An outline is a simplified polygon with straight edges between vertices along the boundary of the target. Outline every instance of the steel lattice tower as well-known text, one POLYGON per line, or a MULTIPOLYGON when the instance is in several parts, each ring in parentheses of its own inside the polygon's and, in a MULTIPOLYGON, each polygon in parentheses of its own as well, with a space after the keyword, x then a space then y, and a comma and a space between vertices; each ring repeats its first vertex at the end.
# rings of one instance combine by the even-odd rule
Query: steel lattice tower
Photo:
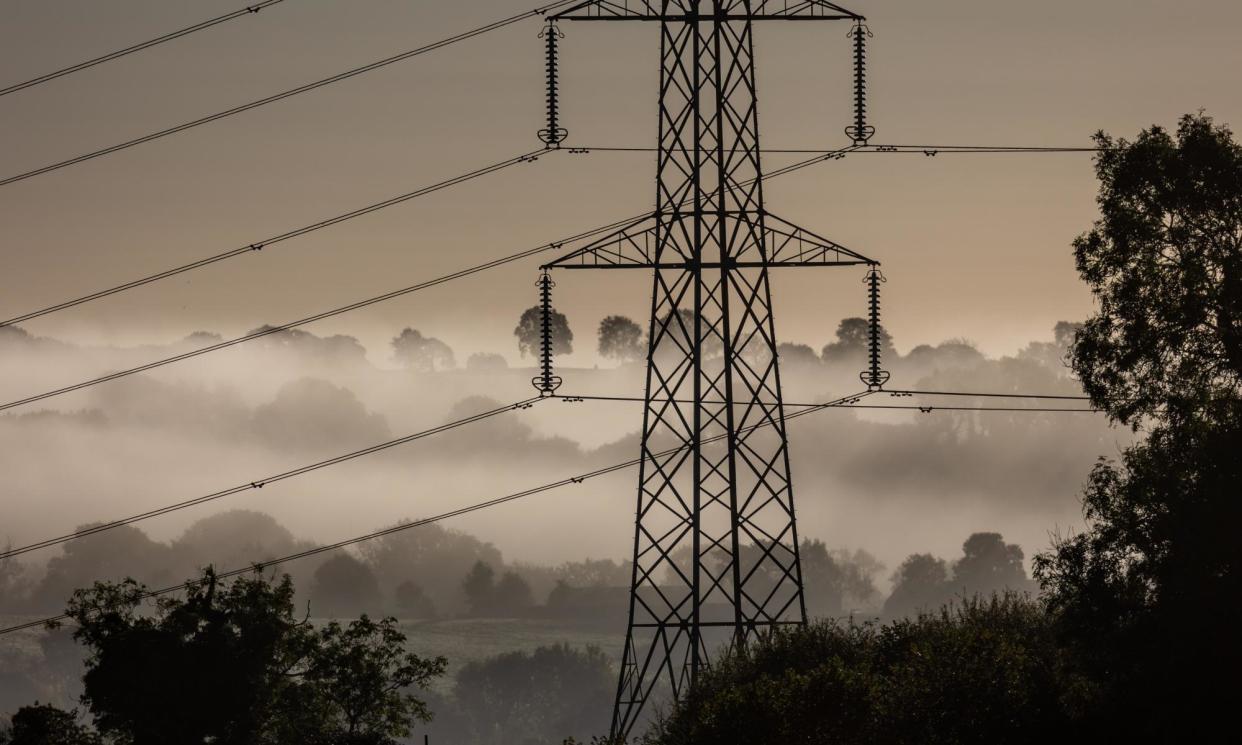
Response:
POLYGON ((725 0, 651 0, 646 2, 594 0, 551 17, 550 21, 644 21, 658 24, 662 39, 656 212, 550 264, 549 268, 647 269, 654 271, 642 446, 644 461, 639 483, 629 624, 612 726, 613 737, 629 736, 648 697, 657 691, 681 698, 718 648, 781 625, 805 623, 806 617, 769 275, 771 268, 871 264, 876 262, 773 216, 764 205, 752 30, 758 20, 845 20, 861 24, 862 17, 828 2, 725 0), (674 456, 654 457, 671 446, 685 446, 674 456), (719 434, 726 437, 715 444, 702 442, 719 434))

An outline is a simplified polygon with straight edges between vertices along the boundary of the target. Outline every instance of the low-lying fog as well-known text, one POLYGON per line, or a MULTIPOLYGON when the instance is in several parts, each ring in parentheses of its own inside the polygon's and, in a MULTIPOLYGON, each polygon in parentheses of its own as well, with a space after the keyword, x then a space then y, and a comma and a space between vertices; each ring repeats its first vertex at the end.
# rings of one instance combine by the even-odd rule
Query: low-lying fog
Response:
MULTIPOLYGON (((300 331, 280 333, 233 349, 19 408, 0 415, 5 484, 0 544, 23 545, 88 523, 109 520, 245 483, 532 396, 530 360, 519 357, 517 347, 451 361, 439 350, 435 371, 418 371, 393 359, 391 350, 366 350, 352 337, 320 337, 300 331)), ((1113 455, 1129 436, 1094 414, 827 410, 791 422, 792 462, 801 534, 837 549, 865 549, 891 569, 914 551, 953 557, 971 532, 994 531, 1024 548, 1028 558, 1046 546, 1051 531, 1067 531, 1080 522, 1078 493, 1095 458, 1113 455)), ((642 407, 636 403, 548 401, 388 451, 139 524, 156 541, 172 541, 205 515, 241 508, 268 513, 300 539, 322 544, 539 485, 635 457, 642 407)), ((632 539, 636 471, 630 470, 446 522, 497 546, 506 561, 548 564, 591 558, 627 559, 632 539)), ((964 343, 932 339, 899 359, 889 359, 894 387, 991 392, 1080 393, 1061 362, 1065 349, 1049 339, 1035 341, 1014 358, 987 359, 964 343)), ((0 398, 7 401, 211 343, 210 335, 196 335, 167 346, 85 348, 11 329, 0 329, 0 398)), ((786 401, 817 402, 857 391, 860 362, 846 343, 823 360, 816 349, 792 348, 782 351, 786 401)), ((642 365, 602 360, 595 369, 562 369, 566 394, 642 395, 642 365)), ((1020 402, 882 397, 874 404, 1026 405, 1020 402)), ((35 575, 59 547, 23 556, 35 575)), ((580 328, 576 346, 594 349, 596 339, 580 328)))

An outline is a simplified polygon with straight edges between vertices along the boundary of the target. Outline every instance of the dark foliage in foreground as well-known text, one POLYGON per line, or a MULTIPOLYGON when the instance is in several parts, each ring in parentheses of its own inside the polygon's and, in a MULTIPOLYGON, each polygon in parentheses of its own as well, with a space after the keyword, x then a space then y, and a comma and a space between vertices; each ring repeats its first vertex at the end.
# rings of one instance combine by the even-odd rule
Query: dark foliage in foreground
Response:
MULTIPOLYGON (((1097 408, 1147 436, 1124 452, 1120 463, 1103 460, 1093 469, 1083 498, 1087 527, 1035 560, 1044 595, 1040 604, 1008 597, 881 627, 821 625, 764 638, 708 671, 694 694, 658 723, 649 739, 662 745, 707 742, 787 743, 1208 742, 1236 728, 1236 671, 1242 664, 1236 630, 1242 625, 1242 550, 1236 527, 1242 523, 1242 174, 1242 150, 1229 131, 1202 115, 1184 117, 1175 135, 1155 126, 1133 142, 1098 136, 1101 220, 1075 244, 1079 270, 1098 301, 1099 312, 1078 331, 1071 355, 1074 369, 1097 408)), ((948 576, 947 566, 931 557, 911 557, 898 579, 918 578, 917 587, 934 587, 948 576)))
POLYGON ((1126 450, 1120 463, 1101 461, 1093 472, 1084 498, 1088 530, 1062 541, 1036 564, 1075 675, 1070 698, 1088 738, 1135 742, 1208 741, 1235 727, 1236 671, 1242 663, 1237 631, 1242 621, 1242 546, 1236 531, 1242 520, 1242 150, 1226 129, 1199 115, 1184 117, 1175 134, 1153 127, 1131 142, 1099 136, 1099 143, 1110 148, 1099 159, 1101 221, 1076 243, 1079 268, 1099 302, 1100 312, 1088 322, 1073 349, 1073 364, 1094 402, 1116 421, 1147 431, 1147 440, 1126 450))
MULTIPOLYGON (((184 598, 163 597, 150 604, 146 588, 133 581, 100 584, 75 593, 66 613, 78 624, 73 637, 88 650, 82 700, 100 734, 109 742, 127 745, 168 745, 172 743, 216 743, 220 745, 272 745, 295 742, 312 745, 383 745, 409 735, 411 722, 431 719, 425 702, 411 694, 445 671, 445 659, 425 660, 405 650, 405 638, 391 618, 376 622, 365 616, 344 626, 335 622, 318 629, 294 615, 293 586, 288 577, 275 582, 259 575, 221 583, 209 569, 200 580, 187 585, 184 598)), ((34 705, 20 710, 14 718, 14 742, 73 744, 90 742, 72 714, 34 705)))
POLYGON ((713 742, 929 745, 937 743, 1043 743, 1059 739, 1067 722, 1058 702, 1057 651, 1050 622, 1039 605, 1016 594, 968 601, 947 610, 881 626, 827 622, 771 634, 720 662, 700 679, 696 692, 657 724, 648 742, 666 745, 713 742))

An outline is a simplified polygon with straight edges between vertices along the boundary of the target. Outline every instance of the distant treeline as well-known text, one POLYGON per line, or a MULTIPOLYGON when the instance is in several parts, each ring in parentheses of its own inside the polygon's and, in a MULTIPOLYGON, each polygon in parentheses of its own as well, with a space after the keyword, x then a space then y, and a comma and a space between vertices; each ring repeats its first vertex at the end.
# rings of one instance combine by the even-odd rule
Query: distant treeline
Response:
MULTIPOLYGON (((174 585, 208 565, 231 568, 255 563, 268 572, 288 572, 301 579, 303 598, 315 617, 346 617, 365 613, 411 619, 434 619, 443 617, 546 618, 569 622, 623 624, 632 572, 629 562, 590 558, 551 566, 506 562, 498 548, 464 532, 433 524, 395 534, 361 545, 357 553, 337 552, 328 558, 283 566, 266 564, 271 560, 315 545, 297 538, 268 514, 237 509, 199 520, 171 543, 156 542, 136 527, 128 526, 69 541, 61 554, 50 559, 42 576, 14 559, 0 560, 0 614, 58 613, 74 590, 104 579, 134 578, 154 586, 174 585)), ((805 539, 800 550, 809 612, 816 616, 837 616, 854 612, 899 616, 938 606, 958 595, 1032 589, 1023 565, 1023 550, 995 533, 978 533, 965 540, 962 557, 947 560, 926 554, 911 555, 892 575, 893 591, 883 600, 875 582, 885 567, 865 551, 830 550, 822 541, 805 539)))

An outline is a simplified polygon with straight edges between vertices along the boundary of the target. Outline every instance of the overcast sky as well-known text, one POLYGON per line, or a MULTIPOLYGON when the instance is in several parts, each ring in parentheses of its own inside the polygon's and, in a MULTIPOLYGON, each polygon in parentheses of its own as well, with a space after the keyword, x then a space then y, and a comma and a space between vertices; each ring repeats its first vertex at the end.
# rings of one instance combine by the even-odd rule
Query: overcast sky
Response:
MULTIPOLYGON (((542 47, 532 20, 439 52, 164 140, 0 189, 1 315, 13 314, 285 231, 531 149, 542 122, 542 47)), ((850 6, 869 16, 872 29, 870 106, 879 143, 1086 145, 1097 128, 1127 136, 1201 107, 1224 122, 1242 123, 1237 81, 1242 5, 1231 0, 1048 0, 1044 2, 857 0, 850 6)), ((768 209, 884 262, 889 279, 884 315, 900 349, 953 336, 969 337, 991 353, 1010 352, 1031 338, 1047 337, 1056 320, 1085 318, 1091 305, 1073 270, 1070 242, 1094 219, 1094 184, 1089 155, 861 155, 772 181, 768 209)), ((89 343, 161 341, 201 329, 229 334, 288 320, 644 211, 654 200, 651 154, 560 155, 167 282, 32 323, 30 331, 89 343)), ((263 12, 61 80, 0 98, 0 175, 7 176, 236 105, 419 45, 530 7, 531 1, 288 0, 263 12)), ((240 0, 5 0, 0 28, 0 83, 15 82, 235 8, 240 0)), ((573 144, 650 146, 656 135, 657 32, 645 24, 567 25, 563 54, 563 116, 573 144)), ((842 24, 767 24, 757 35, 764 144, 771 147, 840 147, 850 115, 848 29, 842 24)), ((374 351, 404 325, 447 339, 463 352, 490 349, 517 356, 510 332, 518 314, 534 297, 535 262, 513 266, 326 322, 315 331, 356 334, 374 351)), ((806 270, 779 275, 777 330, 785 340, 822 345, 840 317, 864 311, 859 270, 806 270)), ((643 278, 581 272, 561 280, 557 301, 583 338, 606 312, 642 315, 650 290, 643 278)))

